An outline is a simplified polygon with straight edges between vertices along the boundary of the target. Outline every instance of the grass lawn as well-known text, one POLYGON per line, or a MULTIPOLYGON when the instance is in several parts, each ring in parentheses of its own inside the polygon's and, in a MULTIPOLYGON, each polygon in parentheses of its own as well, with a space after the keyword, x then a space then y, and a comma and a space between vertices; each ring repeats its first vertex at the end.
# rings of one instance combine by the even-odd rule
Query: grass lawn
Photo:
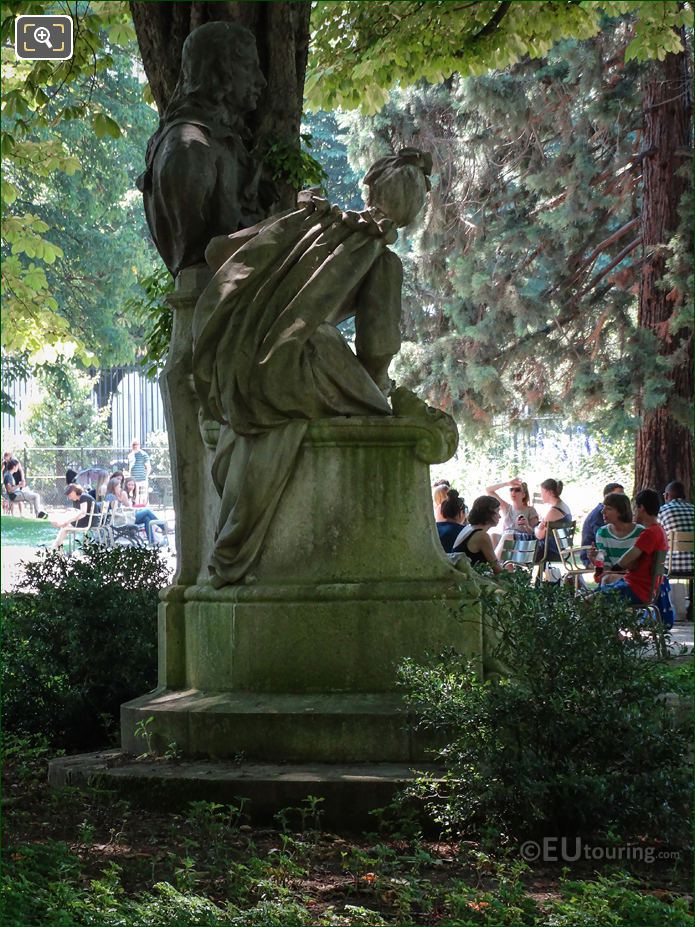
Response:
POLYGON ((58 530, 47 521, 34 518, 2 515, 0 523, 2 546, 32 546, 37 547, 42 544, 50 543, 54 541, 58 530))

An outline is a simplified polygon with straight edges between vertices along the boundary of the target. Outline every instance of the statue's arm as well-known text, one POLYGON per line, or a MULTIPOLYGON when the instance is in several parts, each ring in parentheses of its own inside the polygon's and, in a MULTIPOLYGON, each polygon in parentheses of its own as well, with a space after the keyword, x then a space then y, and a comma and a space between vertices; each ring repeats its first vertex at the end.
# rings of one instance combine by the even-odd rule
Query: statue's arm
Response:
POLYGON ((398 353, 401 343, 400 329, 402 305, 401 296, 403 277, 402 263, 396 254, 386 250, 374 263, 355 297, 355 348, 357 356, 380 388, 388 389, 388 367, 393 357, 398 353))

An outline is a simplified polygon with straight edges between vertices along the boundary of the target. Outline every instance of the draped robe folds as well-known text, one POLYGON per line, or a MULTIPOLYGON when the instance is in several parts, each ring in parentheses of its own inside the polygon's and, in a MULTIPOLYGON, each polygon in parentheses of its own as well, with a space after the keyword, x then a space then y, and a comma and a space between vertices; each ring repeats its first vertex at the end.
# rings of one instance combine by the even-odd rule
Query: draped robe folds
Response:
MULTIPOLYGON (((193 371, 204 417, 221 423, 212 471, 213 482, 221 498, 219 522, 210 567, 212 584, 218 586, 250 579, 249 571, 258 557, 281 496, 291 476, 309 421, 319 418, 346 415, 391 415, 389 403, 329 319, 339 317, 344 300, 395 257, 386 248, 395 238, 393 223, 386 219, 376 220, 370 212, 346 214, 315 196, 300 195, 300 207, 272 217, 251 228, 211 241, 205 257, 216 272, 196 304, 193 331, 193 371)), ((385 304, 394 295, 384 292, 385 304)), ((400 278, 394 284, 400 293, 400 278)))

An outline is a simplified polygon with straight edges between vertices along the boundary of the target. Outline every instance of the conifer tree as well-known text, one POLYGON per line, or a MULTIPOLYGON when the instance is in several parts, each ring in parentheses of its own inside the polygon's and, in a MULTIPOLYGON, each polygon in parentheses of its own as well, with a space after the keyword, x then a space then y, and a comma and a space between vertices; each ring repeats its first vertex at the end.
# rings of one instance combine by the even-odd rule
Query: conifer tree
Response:
POLYGON ((342 135, 336 114, 322 111, 307 113, 303 121, 302 130, 307 132, 310 137, 311 152, 321 165, 326 173, 323 184, 328 199, 346 209, 362 209, 364 205, 361 194, 359 177, 351 167, 347 155, 346 139, 342 135))
MULTIPOLYGON (((415 144, 433 151, 437 181, 426 219, 408 254, 407 340, 401 355, 401 374, 438 404, 448 406, 469 430, 485 429, 496 415, 518 421, 530 415, 552 414, 592 422, 618 436, 634 432, 644 408, 677 408, 671 374, 691 339, 684 312, 673 317, 681 350, 664 357, 657 331, 638 324, 637 299, 642 267, 640 217, 644 154, 640 79, 646 67, 624 58, 632 26, 619 21, 591 41, 561 43, 540 63, 527 60, 506 71, 392 92, 388 105, 376 117, 351 116, 350 157, 360 165, 403 144, 415 144)), ((664 256, 672 266, 678 252, 677 238, 664 256)), ((688 302, 688 281, 681 278, 678 299, 688 302)), ((690 192, 683 183, 680 189, 685 214, 690 192)))

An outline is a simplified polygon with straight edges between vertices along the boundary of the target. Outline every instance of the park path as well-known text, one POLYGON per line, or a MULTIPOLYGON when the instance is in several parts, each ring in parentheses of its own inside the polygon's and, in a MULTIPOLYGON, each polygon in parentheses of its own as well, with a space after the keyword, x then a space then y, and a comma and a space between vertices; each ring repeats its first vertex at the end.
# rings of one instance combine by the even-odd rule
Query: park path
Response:
MULTIPOLYGON (((1 568, 2 577, 1 582, 1 588, 3 593, 10 591, 16 582, 21 570, 21 562, 33 559, 37 554, 37 548, 30 546, 17 545, 4 547, 2 551, 1 568)), ((692 654, 694 644, 694 624, 679 619, 671 632, 672 645, 686 645, 692 654)), ((172 559, 172 566, 176 565, 172 534, 170 538, 170 546, 167 553, 172 559)))
POLYGON ((34 546, 26 545, 3 546, 2 553, 2 557, 0 561, 1 573, 1 589, 3 593, 10 591, 15 583, 20 572, 20 566, 21 562, 33 559, 37 552, 37 550, 34 546))

